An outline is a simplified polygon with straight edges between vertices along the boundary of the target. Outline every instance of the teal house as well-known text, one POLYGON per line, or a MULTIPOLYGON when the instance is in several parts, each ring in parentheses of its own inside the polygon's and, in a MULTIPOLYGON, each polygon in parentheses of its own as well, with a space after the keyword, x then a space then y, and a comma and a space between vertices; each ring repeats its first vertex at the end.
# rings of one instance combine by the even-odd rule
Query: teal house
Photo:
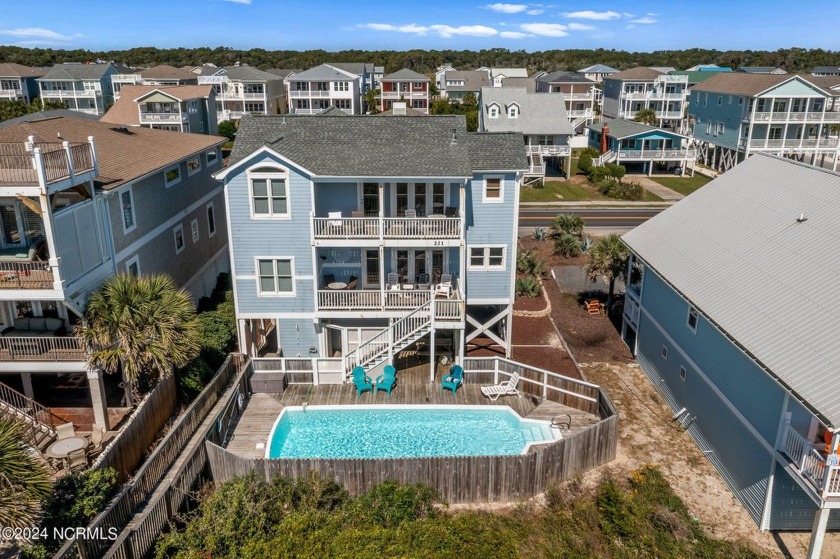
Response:
POLYGON ((622 165, 635 172, 643 172, 650 175, 656 170, 672 173, 677 168, 680 175, 684 176, 688 168, 693 177, 696 150, 688 147, 689 138, 674 131, 657 128, 636 121, 621 119, 613 119, 588 126, 589 132, 589 146, 598 149, 601 155, 597 163, 601 164, 613 162, 622 165))

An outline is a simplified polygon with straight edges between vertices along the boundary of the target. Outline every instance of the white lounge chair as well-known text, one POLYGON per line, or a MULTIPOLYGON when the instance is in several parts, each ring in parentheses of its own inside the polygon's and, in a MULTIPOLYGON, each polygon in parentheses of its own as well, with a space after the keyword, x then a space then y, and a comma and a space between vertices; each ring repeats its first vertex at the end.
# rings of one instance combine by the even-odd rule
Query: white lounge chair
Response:
POLYGON ((341 227, 343 223, 342 220, 342 211, 337 211, 335 212, 328 212, 328 220, 329 218, 328 224, 332 227, 341 227))
POLYGON ((55 430, 57 435, 57 440, 62 440, 74 437, 76 436, 75 431, 74 425, 71 423, 64 423, 56 426, 55 430))
POLYGON ((440 283, 437 284, 435 288, 435 297, 441 296, 447 299, 451 297, 452 291, 452 278, 451 274, 445 273, 442 274, 440 283))
POLYGON ((519 395, 518 389, 516 388, 520 379, 519 373, 513 373, 509 380, 496 385, 481 387, 482 394, 492 400, 497 400, 500 396, 511 395, 519 395))

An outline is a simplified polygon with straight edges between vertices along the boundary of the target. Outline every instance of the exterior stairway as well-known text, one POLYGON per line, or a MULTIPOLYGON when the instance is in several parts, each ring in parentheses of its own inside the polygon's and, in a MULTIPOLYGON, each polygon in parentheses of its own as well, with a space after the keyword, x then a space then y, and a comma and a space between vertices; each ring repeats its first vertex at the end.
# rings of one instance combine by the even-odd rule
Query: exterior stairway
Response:
POLYGON ((56 416, 47 408, 4 384, 0 382, 0 417, 10 418, 24 425, 23 434, 27 442, 42 452, 56 437, 55 426, 65 422, 56 416))
POLYGON ((593 165, 598 167, 603 166, 616 160, 617 155, 615 151, 609 150, 597 158, 593 160, 593 165))
POLYGON ((344 359, 345 372, 350 375, 355 367, 362 366, 367 372, 391 358, 391 356, 408 347, 430 332, 432 325, 432 307, 434 303, 430 301, 417 308, 409 314, 395 321, 387 327, 346 355, 344 359))

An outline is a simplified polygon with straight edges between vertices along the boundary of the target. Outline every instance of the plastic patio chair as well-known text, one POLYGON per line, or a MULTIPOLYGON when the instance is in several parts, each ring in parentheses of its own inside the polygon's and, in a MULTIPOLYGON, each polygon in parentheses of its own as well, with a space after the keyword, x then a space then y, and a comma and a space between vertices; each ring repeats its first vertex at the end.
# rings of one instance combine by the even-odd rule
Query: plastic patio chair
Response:
POLYGON ((519 373, 513 373, 509 380, 496 385, 481 387, 482 394, 492 400, 497 400, 500 396, 509 395, 519 395, 518 389, 516 388, 520 379, 519 373))
POLYGON ((455 394, 457 388, 463 384, 463 368, 459 365, 453 365, 450 369, 448 376, 443 379, 442 384, 442 391, 448 388, 455 394))
POLYGON ((389 397, 391 392, 391 391, 396 382, 396 369, 391 365, 385 366, 383 374, 378 376, 376 379, 374 389, 374 394, 381 390, 387 391, 389 397))
POLYGON ((364 367, 358 366, 353 369, 352 373, 354 385, 356 386, 357 392, 357 398, 365 391, 373 391, 373 386, 371 378, 365 374, 364 367))

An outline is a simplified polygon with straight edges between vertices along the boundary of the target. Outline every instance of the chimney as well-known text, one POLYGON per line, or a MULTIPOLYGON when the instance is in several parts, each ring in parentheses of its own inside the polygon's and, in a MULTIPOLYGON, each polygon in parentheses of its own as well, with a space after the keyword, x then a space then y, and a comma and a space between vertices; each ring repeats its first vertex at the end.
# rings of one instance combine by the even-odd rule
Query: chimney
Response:
POLYGON ((451 129, 452 134, 450 144, 451 146, 457 145, 458 141, 457 140, 457 131, 454 127, 453 129, 451 129))
POLYGON ((609 128, 607 124, 604 124, 602 128, 601 134, 600 153, 603 154, 608 151, 607 140, 607 136, 609 132, 609 128))

